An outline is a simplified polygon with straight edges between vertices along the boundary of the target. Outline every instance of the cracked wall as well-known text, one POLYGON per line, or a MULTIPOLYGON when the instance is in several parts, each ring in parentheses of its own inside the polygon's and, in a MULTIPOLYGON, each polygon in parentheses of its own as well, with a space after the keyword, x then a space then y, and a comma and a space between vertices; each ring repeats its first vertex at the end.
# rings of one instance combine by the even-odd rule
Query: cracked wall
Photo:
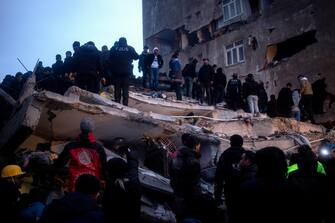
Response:
MULTIPOLYGON (((233 19, 218 29, 217 22, 222 16, 222 1, 218 0, 192 1, 180 0, 163 1, 155 0, 143 0, 143 33, 145 41, 150 47, 159 46, 161 36, 155 35, 163 30, 169 30, 175 34, 173 47, 162 52, 165 61, 168 62, 174 50, 181 50, 180 57, 184 65, 190 57, 196 57, 199 61, 204 57, 208 57, 212 63, 222 67, 229 78, 234 73, 238 73, 242 78, 249 73, 254 73, 257 79, 264 82, 269 95, 278 93, 281 88, 288 82, 292 83, 294 87, 298 87, 296 76, 302 74, 307 75, 312 82, 317 73, 321 73, 326 77, 328 84, 328 91, 335 94, 335 89, 331 87, 335 80, 333 73, 335 69, 335 23, 332 18, 335 7, 335 1, 299 0, 301 1, 276 0, 271 3, 267 0, 260 1, 260 7, 268 6, 257 13, 252 13, 248 0, 241 0, 244 6, 244 15, 233 19), (276 66, 262 70, 265 63, 265 54, 268 45, 275 44, 299 35, 310 30, 316 30, 316 36, 317 42, 311 45, 294 55, 279 62, 276 66), (226 66, 226 46, 238 40, 243 40, 245 61, 231 66, 226 66), (210 27, 211 39, 190 46, 186 36, 193 32, 198 32, 205 27, 210 27), (253 49, 248 44, 249 35, 257 40, 257 49, 253 49)), ((161 72, 168 72, 168 63, 166 63, 161 72)), ((200 68, 201 62, 197 67, 200 68)))

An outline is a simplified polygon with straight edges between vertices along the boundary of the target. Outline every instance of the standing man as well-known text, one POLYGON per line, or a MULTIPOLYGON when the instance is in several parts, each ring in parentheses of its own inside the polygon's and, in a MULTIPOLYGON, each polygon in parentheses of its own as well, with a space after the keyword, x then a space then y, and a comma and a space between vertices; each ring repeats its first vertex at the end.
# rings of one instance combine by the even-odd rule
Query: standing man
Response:
POLYGON ((56 92, 62 94, 64 93, 62 87, 63 89, 63 85, 62 81, 64 76, 64 70, 62 58, 60 54, 57 54, 56 57, 56 64, 55 62, 52 66, 54 81, 55 86, 56 86, 54 90, 56 92))
POLYGON ((136 52, 134 48, 130 46, 128 46, 126 38, 121 37, 118 42, 117 46, 111 50, 110 55, 111 64, 115 64, 116 65, 113 70, 115 73, 113 74, 115 78, 115 101, 119 103, 121 102, 121 93, 122 91, 123 105, 128 105, 129 89, 129 80, 132 74, 133 70, 133 66, 132 64, 133 60, 138 60, 139 56, 136 52))
POLYGON ((242 86, 241 82, 238 78, 238 74, 234 73, 232 77, 234 77, 233 78, 229 80, 227 87, 227 101, 228 107, 234 110, 235 111, 239 109, 240 109, 241 103, 242 90, 242 86))
POLYGON ((239 195, 240 178, 240 174, 239 163, 245 151, 243 147, 243 138, 239 135, 234 135, 230 137, 230 147, 222 153, 217 164, 217 167, 215 175, 215 198, 218 204, 222 204, 222 190, 224 193, 225 201, 227 208, 228 218, 228 222, 236 222, 236 217, 238 216, 238 212, 237 208, 238 204, 237 200, 239 195))
POLYGON ((73 54, 74 57, 76 53, 77 55, 78 51, 79 53, 80 47, 81 46, 79 41, 74 41, 72 45, 74 53, 73 54))
POLYGON ((292 89, 292 85, 291 83, 287 83, 286 86, 281 89, 278 95, 277 103, 278 109, 278 115, 282 117, 287 117, 287 118, 291 117, 291 108, 294 104, 292 100, 292 92, 291 87, 292 89))
POLYGON ((107 46, 105 45, 101 47, 100 59, 101 67, 102 75, 101 75, 104 79, 103 84, 104 86, 109 85, 111 84, 111 80, 110 63, 109 65, 110 60, 109 59, 110 53, 107 46))
POLYGON ((174 192, 175 199, 176 205, 176 214, 178 219, 182 219, 185 217, 189 217, 190 213, 187 213, 191 205, 195 204, 191 202, 195 197, 199 196, 200 191, 200 174, 201 170, 200 161, 200 149, 201 145, 200 141, 196 136, 186 133, 182 135, 182 140, 183 146, 178 149, 175 157, 171 160, 169 164, 170 178, 170 184, 174 192))
POLYGON ((322 77, 322 75, 320 72, 318 75, 317 73, 318 80, 317 80, 312 84, 313 94, 313 110, 315 114, 323 114, 324 112, 323 110, 324 102, 327 96, 327 92, 326 90, 327 86, 325 77, 322 77))
POLYGON ((254 79, 253 74, 248 74, 244 84, 243 85, 243 89, 244 97, 247 101, 249 108, 249 112, 254 116, 259 116, 260 114, 258 106, 259 85, 254 79))
POLYGON ((156 46, 153 50, 153 54, 149 54, 146 61, 146 65, 150 70, 150 75, 151 79, 150 82, 150 86, 151 90, 158 90, 159 78, 159 69, 161 69, 164 63, 162 58, 160 54, 159 55, 159 50, 156 46))
POLYGON ((209 60, 208 58, 204 58, 203 61, 203 65, 200 69, 199 71, 199 75, 198 79, 200 83, 201 90, 201 94, 200 101, 202 105, 202 102, 203 104, 205 92, 206 94, 207 104, 210 105, 211 105, 212 99, 211 90, 211 86, 213 79, 214 75, 214 71, 213 67, 209 64, 209 60))
POLYGON ((138 70, 143 73, 142 78, 142 87, 145 89, 147 85, 147 82, 151 83, 150 78, 150 71, 148 67, 146 65, 147 58, 149 54, 149 48, 148 46, 144 46, 143 51, 140 55, 139 57, 138 70))
POLYGON ((56 62, 52 65, 52 69, 55 76, 58 78, 62 77, 64 73, 63 67, 63 63, 62 58, 60 54, 57 54, 56 57, 56 62))
POLYGON ((181 63, 179 59, 179 52, 175 52, 172 56, 171 60, 169 62, 170 72, 170 76, 173 88, 175 89, 176 95, 177 100, 182 100, 182 96, 181 87, 184 81, 182 75, 181 67, 181 63))
POLYGON ((226 76, 223 72, 223 68, 219 67, 216 72, 214 76, 213 85, 213 104, 216 105, 217 103, 221 103, 223 101, 225 94, 225 88, 227 83, 226 76))
POLYGON ((182 72, 183 78, 184 76, 185 84, 186 96, 191 97, 192 97, 193 85, 194 77, 195 79, 197 75, 196 72, 196 66, 198 62, 197 59, 190 58, 190 62, 185 66, 182 72))
POLYGON ((66 51, 66 56, 64 60, 64 69, 63 69, 66 76, 69 76, 70 73, 72 73, 73 59, 71 51, 66 51))
POLYGON ((73 59, 71 51, 67 51, 66 54, 66 59, 65 57, 64 62, 63 69, 64 75, 62 79, 62 86, 60 86, 63 95, 67 90, 68 88, 74 85, 73 80, 74 82, 74 79, 72 75, 73 73, 73 59))
POLYGON ((95 93, 99 93, 99 84, 100 62, 100 56, 99 52, 95 46, 94 42, 90 41, 84 45, 75 53, 73 58, 74 62, 74 70, 77 74, 76 79, 78 86, 82 89, 95 93))
POLYGON ((301 97, 300 106, 307 117, 307 119, 311 121, 313 123, 315 123, 313 115, 313 90, 311 85, 307 77, 301 77, 299 81, 300 81, 301 90, 300 91, 301 97))

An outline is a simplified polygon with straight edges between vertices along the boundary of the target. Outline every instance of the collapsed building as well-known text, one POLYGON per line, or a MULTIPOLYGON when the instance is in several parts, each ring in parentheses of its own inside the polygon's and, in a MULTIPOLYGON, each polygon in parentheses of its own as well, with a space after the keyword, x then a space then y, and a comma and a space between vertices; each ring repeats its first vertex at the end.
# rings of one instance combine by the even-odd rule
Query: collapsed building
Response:
MULTIPOLYGON (((297 76, 301 74, 306 75, 311 81, 315 80, 316 74, 321 73, 328 84, 327 91, 334 95, 335 91, 332 87, 335 82, 334 72, 335 68, 335 23, 329 19, 332 15, 335 8, 335 2, 327 0, 318 1, 314 0, 301 0, 297 1, 287 0, 200 0, 193 1, 179 0, 161 1, 157 0, 143 0, 143 31, 144 41, 150 48, 159 47, 164 60, 169 61, 173 53, 178 50, 182 61, 185 65, 190 57, 197 58, 199 62, 203 58, 209 58, 211 63, 223 68, 229 79, 233 73, 238 73, 242 79, 249 73, 255 74, 256 79, 263 82, 269 96, 273 94, 277 95, 279 91, 286 83, 291 82, 293 86, 298 85, 297 76)), ((329 112, 328 118, 334 117, 334 106, 328 107, 324 109, 329 112)), ((168 63, 165 64, 161 72, 168 73, 168 63)), ((198 63, 198 68, 202 64, 198 63)))
POLYGON ((215 171, 215 164, 222 152, 229 147, 229 137, 234 134, 241 134, 244 138, 246 148, 254 150, 267 146, 277 146, 287 152, 293 151, 300 144, 310 144, 314 149, 327 138, 332 138, 323 126, 305 123, 283 118, 271 119, 266 116, 251 119, 249 115, 242 111, 234 112, 223 108, 215 109, 211 106, 200 106, 191 99, 181 102, 167 96, 162 98, 152 97, 139 92, 131 91, 129 102, 131 107, 125 106, 110 100, 110 93, 95 94, 73 86, 63 95, 47 91, 35 92, 35 73, 26 82, 18 100, 16 101, 2 91, 0 97, 11 109, 10 115, 0 131, 0 159, 12 157, 21 152, 34 151, 39 143, 50 143, 52 152, 59 154, 68 142, 75 139, 79 131, 80 120, 84 117, 91 117, 95 122, 95 134, 97 138, 104 146, 109 159, 121 155, 112 149, 113 139, 122 138, 127 142, 129 147, 137 150, 140 163, 140 181, 144 189, 144 193, 142 197, 142 217, 155 222, 175 222, 175 216, 167 204, 172 200, 173 191, 169 183, 168 174, 168 153, 176 150, 181 144, 181 134, 186 133, 196 134, 201 141, 201 148, 202 188, 204 192, 213 195, 213 178, 215 171))

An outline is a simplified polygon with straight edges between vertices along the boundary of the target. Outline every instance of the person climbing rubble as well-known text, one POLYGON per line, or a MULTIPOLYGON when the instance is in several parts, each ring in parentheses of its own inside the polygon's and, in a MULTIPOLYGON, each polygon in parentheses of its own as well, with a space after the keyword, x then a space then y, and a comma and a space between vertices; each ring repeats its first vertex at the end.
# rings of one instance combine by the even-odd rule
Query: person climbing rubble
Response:
POLYGON ((76 140, 67 144, 55 162, 55 168, 64 168, 68 162, 69 164, 68 168, 69 176, 69 190, 73 192, 75 182, 80 175, 85 174, 90 174, 96 177, 100 180, 104 179, 106 167, 106 154, 104 150, 103 146, 97 143, 96 139, 93 134, 94 126, 93 120, 89 118, 83 118, 80 124, 80 128, 81 132, 76 140))

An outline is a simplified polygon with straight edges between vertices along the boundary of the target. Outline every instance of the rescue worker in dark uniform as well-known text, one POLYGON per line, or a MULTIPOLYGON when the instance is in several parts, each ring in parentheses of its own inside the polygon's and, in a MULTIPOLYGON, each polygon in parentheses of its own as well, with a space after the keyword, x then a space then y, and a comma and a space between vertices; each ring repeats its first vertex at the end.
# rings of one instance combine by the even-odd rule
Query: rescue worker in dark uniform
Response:
POLYGON ((121 102, 121 91, 122 95, 123 101, 122 100, 123 105, 128 105, 129 85, 129 81, 133 71, 133 66, 132 64, 133 60, 139 59, 139 56, 133 47, 127 45, 127 41, 125 37, 121 37, 118 42, 118 46, 111 48, 110 56, 111 64, 118 65, 113 68, 115 80, 115 101, 119 103, 121 102))
POLYGON ((96 47, 94 43, 90 41, 84 45, 75 53, 73 57, 74 65, 74 70, 77 74, 76 79, 77 85, 82 89, 95 93, 99 93, 99 84, 100 62, 100 54, 96 47))

